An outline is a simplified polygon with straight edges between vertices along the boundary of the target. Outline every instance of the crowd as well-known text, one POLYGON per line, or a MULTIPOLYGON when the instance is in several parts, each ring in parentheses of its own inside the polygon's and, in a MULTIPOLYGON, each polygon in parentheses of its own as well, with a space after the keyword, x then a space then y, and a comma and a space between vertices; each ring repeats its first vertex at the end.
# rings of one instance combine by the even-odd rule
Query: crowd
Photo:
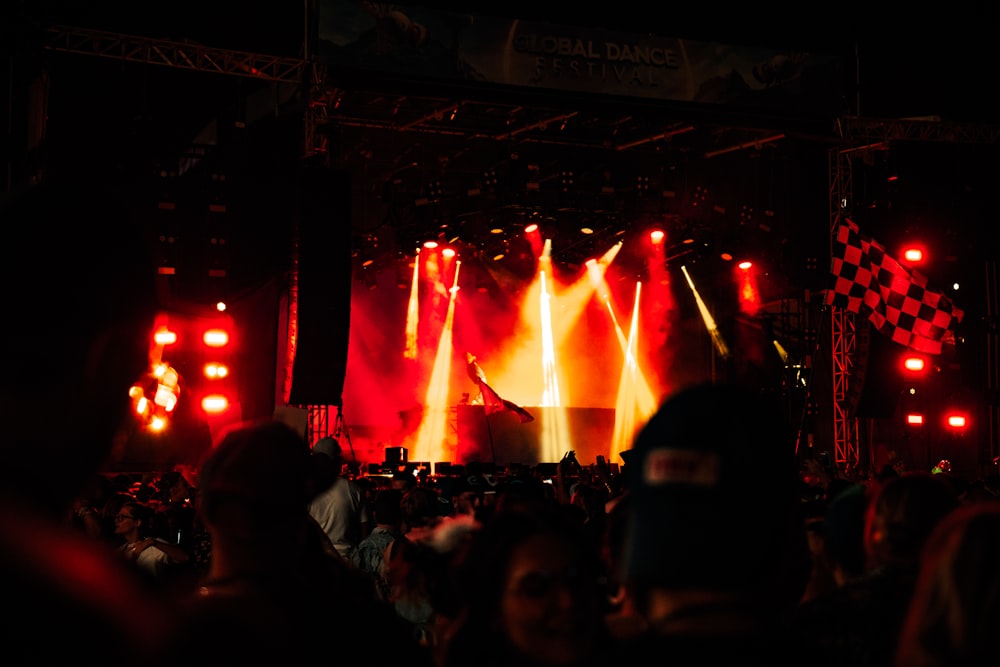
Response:
POLYGON ((787 434, 762 397, 746 387, 715 384, 687 388, 669 399, 640 432, 619 474, 601 458, 588 466, 564 456, 549 480, 538 466, 484 474, 474 463, 446 476, 354 475, 336 439, 321 438, 311 445, 280 421, 237 425, 210 451, 200 467, 136 475, 93 473, 62 519, 68 530, 114 554, 126 583, 160 613, 157 629, 141 646, 158 662, 283 662, 332 654, 372 662, 442 667, 532 665, 579 667, 659 656, 671 664, 794 664, 898 667, 954 664, 985 655, 998 612, 1000 491, 996 475, 969 483, 945 472, 885 470, 870 479, 848 479, 810 461, 799 467, 787 446, 787 434), (730 420, 711 420, 722 409, 730 420))
POLYGON ((72 269, 72 279, 56 283, 59 309, 37 289, 11 290, 12 309, 25 319, 4 328, 2 392, 5 424, 0 471, 0 586, 9 612, 0 632, 6 664, 198 665, 338 663, 425 667, 589 667, 608 664, 739 665, 787 664, 915 667, 991 662, 1000 609, 1000 509, 996 476, 963 484, 946 472, 886 470, 864 481, 802 474, 783 415, 768 395, 749 386, 720 383, 687 386, 672 394, 638 432, 617 477, 603 459, 585 466, 565 456, 551 485, 530 468, 501 478, 472 474, 439 478, 351 476, 336 439, 310 443, 279 420, 239 424, 222 435, 196 468, 127 478, 105 475, 101 464, 127 429, 127 386, 145 369, 149 295, 142 286, 150 261, 140 256, 136 227, 105 206, 100 224, 46 233, 49 223, 79 217, 94 192, 51 190, 51 181, 5 207, 10 242, 0 245, 5 284, 21 285, 24 249, 46 240, 34 270, 53 275, 72 269))

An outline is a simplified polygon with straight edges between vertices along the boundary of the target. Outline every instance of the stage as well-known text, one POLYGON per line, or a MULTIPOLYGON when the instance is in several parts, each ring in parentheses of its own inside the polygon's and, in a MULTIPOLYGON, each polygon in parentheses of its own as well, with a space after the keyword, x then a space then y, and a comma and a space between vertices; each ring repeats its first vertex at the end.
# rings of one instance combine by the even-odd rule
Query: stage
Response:
POLYGON ((579 461, 585 465, 595 462, 597 454, 609 458, 615 426, 615 410, 610 408, 559 408, 523 406, 535 419, 523 424, 515 413, 503 411, 486 416, 483 405, 458 405, 457 410, 457 443, 455 463, 488 462, 504 467, 514 464, 552 463, 560 460, 566 451, 555 452, 550 456, 543 456, 542 434, 552 430, 564 418, 567 430, 564 434, 565 450, 574 449, 579 461))

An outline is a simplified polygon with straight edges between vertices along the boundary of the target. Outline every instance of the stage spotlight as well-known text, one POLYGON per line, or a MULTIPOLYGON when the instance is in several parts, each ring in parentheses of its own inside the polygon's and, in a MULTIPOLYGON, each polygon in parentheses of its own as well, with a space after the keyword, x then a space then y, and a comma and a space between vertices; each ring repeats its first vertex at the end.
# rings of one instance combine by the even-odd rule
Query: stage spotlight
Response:
POLYGON ((429 249, 437 248, 439 244, 438 243, 437 241, 433 240, 429 240, 424 242, 423 247, 429 249))
POLYGON ((442 250, 442 255, 447 258, 451 258, 455 256, 456 252, 453 248, 447 247, 442 250))
POLYGON ((538 231, 538 225, 535 223, 530 223, 530 224, 526 226, 524 232, 530 234, 538 231))
POLYGON ((650 240, 654 245, 658 245, 662 243, 665 237, 665 232, 659 229, 655 229, 650 232, 650 240))

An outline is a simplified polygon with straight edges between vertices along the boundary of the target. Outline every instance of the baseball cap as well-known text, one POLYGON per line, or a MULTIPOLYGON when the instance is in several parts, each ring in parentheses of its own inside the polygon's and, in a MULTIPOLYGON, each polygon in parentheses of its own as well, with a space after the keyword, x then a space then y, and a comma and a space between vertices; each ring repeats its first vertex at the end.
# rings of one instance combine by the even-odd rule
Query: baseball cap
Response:
POLYGON ((312 449, 313 452, 323 454, 333 459, 341 459, 343 452, 338 440, 332 437, 324 437, 317 440, 312 449))
POLYGON ((627 475, 633 496, 628 515, 621 575, 628 580, 654 583, 663 587, 726 590, 747 586, 750 580, 759 580, 764 569, 773 568, 797 526, 804 532, 804 524, 799 517, 798 484, 792 432, 773 400, 746 386, 710 383, 685 387, 668 398, 635 436, 627 475))

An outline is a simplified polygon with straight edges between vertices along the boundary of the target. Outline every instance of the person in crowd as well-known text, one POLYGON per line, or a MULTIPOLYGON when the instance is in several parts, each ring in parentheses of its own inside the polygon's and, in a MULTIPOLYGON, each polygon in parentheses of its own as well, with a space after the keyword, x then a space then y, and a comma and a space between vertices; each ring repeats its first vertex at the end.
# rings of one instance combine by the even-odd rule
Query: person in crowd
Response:
POLYGON ((671 394, 635 436, 628 470, 628 503, 620 577, 645 627, 623 639, 617 650, 618 664, 646 663, 652 655, 671 665, 745 665, 798 664, 804 659, 788 632, 788 618, 800 599, 809 575, 809 555, 799 497, 799 477, 795 460, 794 434, 774 399, 746 385, 729 383, 687 385, 671 394))
POLYGON ((101 515, 100 508, 106 500, 110 489, 110 483, 105 475, 98 473, 92 475, 90 483, 71 503, 68 519, 71 525, 88 535, 96 539, 103 539, 105 530, 101 515))
POLYGON ((327 661, 370 663, 374 658, 382 664, 429 666, 429 654, 414 642, 407 627, 377 595, 368 577, 327 546, 325 534, 309 512, 315 459, 304 439, 289 426, 276 420, 240 425, 230 430, 201 462, 198 483, 200 498, 198 513, 211 535, 213 547, 209 573, 197 590, 180 603, 181 622, 166 658, 185 664, 300 664, 327 661))
POLYGON ((622 493, 617 496, 617 502, 608 509, 600 546, 600 553, 607 576, 607 611, 605 615, 605 622, 611 635, 619 640, 632 638, 647 630, 645 619, 636 607, 635 600, 628 587, 623 582, 621 573, 628 522, 628 504, 632 501, 629 493, 622 493))
POLYGON ((381 599, 389 601, 390 596, 389 585, 384 560, 390 545, 393 541, 403 536, 401 502, 403 495, 399 490, 387 487, 383 489, 376 495, 372 509, 375 525, 370 534, 361 541, 351 557, 351 562, 358 568, 372 577, 377 591, 381 599))
POLYGON ((961 505, 939 521, 927 539, 921 555, 916 582, 901 625, 893 661, 894 667, 943 667, 990 664, 996 653, 996 630, 1000 625, 1000 501, 987 501, 961 505))
POLYGON ((0 330, 0 355, 5 371, 0 382, 0 410, 5 428, 0 445, 0 584, 8 610, 0 635, 5 662, 12 664, 155 664, 161 637, 169 628, 171 614, 122 563, 113 549, 65 522, 73 499, 85 494, 93 475, 102 471, 116 446, 138 427, 130 418, 129 386, 148 369, 148 343, 155 317, 155 275, 149 245, 131 204, 127 180, 116 173, 96 174, 55 159, 36 181, 3 194, 0 204, 5 236, 0 248, 0 279, 7 287, 4 306, 14 319, 0 330), (100 221, 96 224, 78 224, 80 220, 100 221))
POLYGON ((350 562, 354 550, 371 530, 370 510, 363 488, 356 482, 343 474, 343 451, 338 441, 330 436, 318 439, 312 449, 321 472, 318 476, 318 489, 309 506, 309 512, 321 526, 340 555, 350 562))
POLYGON ((389 485, 393 488, 405 493, 417 485, 417 478, 412 474, 404 470, 397 470, 392 475, 389 481, 389 485))
POLYGON ((451 622, 439 645, 438 658, 441 667, 533 665, 539 667, 577 667, 613 664, 612 640, 603 619, 606 609, 604 569, 597 550, 578 516, 565 511, 558 503, 539 502, 530 508, 526 503, 500 511, 486 519, 453 557, 454 580, 461 611, 451 622))
POLYGON ((430 534, 443 517, 452 513, 451 504, 436 488, 429 485, 417 485, 403 495, 401 502, 402 520, 401 528, 404 534, 411 540, 419 540, 430 534))
POLYGON ((129 501, 121 506, 115 518, 115 533, 122 542, 118 550, 128 562, 134 565, 151 584, 164 587, 172 585, 180 567, 188 562, 190 556, 183 548, 164 539, 150 534, 155 511, 146 504, 138 501, 129 501))
POLYGON ((901 625, 916 579, 921 549, 936 524, 961 503, 956 487, 939 476, 921 471, 911 471, 892 478, 866 492, 842 493, 835 502, 852 497, 862 506, 852 512, 860 526, 842 550, 860 554, 839 560, 852 562, 849 576, 837 576, 837 588, 801 604, 793 619, 794 631, 815 656, 813 663, 819 667, 849 664, 859 667, 887 667, 891 665, 901 625))

